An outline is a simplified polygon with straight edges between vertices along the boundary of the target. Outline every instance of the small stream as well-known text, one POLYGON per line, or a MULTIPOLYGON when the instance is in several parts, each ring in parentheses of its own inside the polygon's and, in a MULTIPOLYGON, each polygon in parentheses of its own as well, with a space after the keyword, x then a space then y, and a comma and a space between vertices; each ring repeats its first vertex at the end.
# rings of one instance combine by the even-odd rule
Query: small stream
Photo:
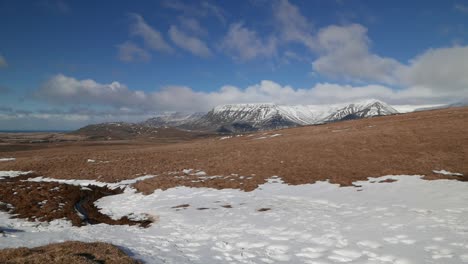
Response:
POLYGON ((89 215, 85 209, 84 210, 83 204, 87 203, 90 200, 86 198, 88 197, 82 197, 75 205, 74 207, 76 211, 80 214, 80 217, 85 224, 91 224, 89 225, 99 224, 99 223, 89 218, 89 215))

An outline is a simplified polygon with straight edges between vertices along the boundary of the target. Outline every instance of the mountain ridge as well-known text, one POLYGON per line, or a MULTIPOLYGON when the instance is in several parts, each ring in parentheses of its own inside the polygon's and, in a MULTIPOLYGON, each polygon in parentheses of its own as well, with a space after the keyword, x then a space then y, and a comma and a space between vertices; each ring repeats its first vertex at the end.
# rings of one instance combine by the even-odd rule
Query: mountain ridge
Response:
POLYGON ((216 131, 225 133, 232 132, 247 132, 261 130, 270 130, 291 127, 327 123, 350 119, 364 118, 399 113, 394 108, 384 102, 374 99, 370 99, 352 103, 344 104, 320 105, 284 105, 272 103, 229 104, 216 106, 204 115, 190 120, 177 126, 177 127, 188 130, 216 131))

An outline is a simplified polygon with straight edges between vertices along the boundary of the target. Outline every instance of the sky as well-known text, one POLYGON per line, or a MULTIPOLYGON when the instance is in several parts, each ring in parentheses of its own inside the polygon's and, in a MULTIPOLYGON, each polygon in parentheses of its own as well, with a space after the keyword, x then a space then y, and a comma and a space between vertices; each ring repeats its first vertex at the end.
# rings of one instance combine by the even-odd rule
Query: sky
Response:
POLYGON ((468 2, 461 0, 433 1, 296 0, 194 1, 97 1, 47 0, 28 1, 0 0, 0 130, 22 130, 75 129, 87 124, 111 121, 137 122, 163 112, 204 112, 217 105, 236 103, 319 104, 341 103, 372 98, 379 99, 393 105, 420 105, 453 103, 468 98, 468 2))

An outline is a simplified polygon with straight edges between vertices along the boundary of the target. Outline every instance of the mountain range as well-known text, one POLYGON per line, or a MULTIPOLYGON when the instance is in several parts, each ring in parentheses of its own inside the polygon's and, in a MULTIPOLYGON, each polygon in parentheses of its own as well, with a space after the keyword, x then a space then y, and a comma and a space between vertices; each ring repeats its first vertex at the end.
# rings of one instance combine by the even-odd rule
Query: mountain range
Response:
POLYGON ((185 130, 206 131, 213 131, 225 133, 234 133, 278 129, 297 126, 318 124, 377 116, 389 115, 398 113, 399 112, 387 103, 374 99, 345 104, 321 105, 282 105, 269 103, 253 104, 233 104, 217 106, 207 113, 166 113, 147 120, 141 123, 143 125, 157 127, 177 127, 185 130))

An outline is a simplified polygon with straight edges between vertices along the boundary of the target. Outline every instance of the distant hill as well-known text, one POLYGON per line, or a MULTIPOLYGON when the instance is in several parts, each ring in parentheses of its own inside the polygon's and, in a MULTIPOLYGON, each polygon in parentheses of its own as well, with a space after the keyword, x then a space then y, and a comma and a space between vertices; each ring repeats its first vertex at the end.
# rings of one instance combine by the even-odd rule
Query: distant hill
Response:
POLYGON ((140 124, 154 127, 174 127, 182 125, 196 120, 200 118, 206 114, 206 113, 201 112, 195 113, 189 113, 175 112, 173 113, 164 113, 155 117, 149 119, 145 121, 140 123, 140 124))
POLYGON ((199 133, 186 131, 172 127, 155 127, 142 124, 119 122, 114 122, 110 123, 105 123, 89 125, 70 133, 73 134, 84 136, 91 140, 117 140, 140 139, 167 139, 178 140, 189 139, 206 136, 206 133, 199 133))

